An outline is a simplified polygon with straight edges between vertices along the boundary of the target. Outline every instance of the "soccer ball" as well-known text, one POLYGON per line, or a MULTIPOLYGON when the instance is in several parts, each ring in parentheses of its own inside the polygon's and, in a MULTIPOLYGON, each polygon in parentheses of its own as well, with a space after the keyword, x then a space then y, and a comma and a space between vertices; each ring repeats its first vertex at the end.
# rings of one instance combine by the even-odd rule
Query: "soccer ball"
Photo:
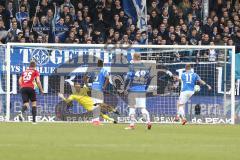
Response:
POLYGON ((194 89, 195 92, 199 92, 200 90, 200 86, 199 85, 195 85, 194 88, 194 89))

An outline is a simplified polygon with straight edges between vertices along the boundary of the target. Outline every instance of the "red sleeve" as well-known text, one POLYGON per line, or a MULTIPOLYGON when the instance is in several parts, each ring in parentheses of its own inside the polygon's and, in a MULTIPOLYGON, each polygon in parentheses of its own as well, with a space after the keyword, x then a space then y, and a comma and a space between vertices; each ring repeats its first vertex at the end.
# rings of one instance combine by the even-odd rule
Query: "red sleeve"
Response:
POLYGON ((38 71, 36 69, 35 71, 35 77, 39 77, 40 75, 38 71))

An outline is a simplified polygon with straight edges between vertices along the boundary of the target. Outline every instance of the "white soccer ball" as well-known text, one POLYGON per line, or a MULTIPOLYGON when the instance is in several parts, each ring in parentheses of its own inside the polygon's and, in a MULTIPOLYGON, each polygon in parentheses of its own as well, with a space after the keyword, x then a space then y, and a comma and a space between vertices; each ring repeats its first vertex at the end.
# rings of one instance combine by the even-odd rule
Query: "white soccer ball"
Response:
POLYGON ((194 89, 195 92, 199 92, 200 90, 200 86, 199 85, 195 85, 194 88, 194 89))

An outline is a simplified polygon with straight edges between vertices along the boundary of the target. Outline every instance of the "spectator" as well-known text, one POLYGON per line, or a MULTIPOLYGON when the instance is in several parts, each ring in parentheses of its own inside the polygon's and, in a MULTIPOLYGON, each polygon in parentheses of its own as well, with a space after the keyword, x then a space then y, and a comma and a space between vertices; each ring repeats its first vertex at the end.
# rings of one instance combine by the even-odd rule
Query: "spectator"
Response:
POLYGON ((156 11, 154 9, 151 13, 151 15, 150 22, 149 22, 153 28, 158 28, 159 26, 160 20, 159 16, 158 16, 156 11))
POLYGON ((217 34, 214 40, 214 44, 217 45, 224 45, 224 43, 220 34, 217 34))
POLYGON ((6 29, 9 29, 10 27, 10 20, 9 20, 11 16, 10 12, 9 11, 9 10, 4 9, 3 3, 2 5, 0 2, 0 17, 2 20, 6 29))
POLYGON ((16 20, 13 20, 12 23, 12 27, 9 29, 8 34, 9 32, 8 36, 8 40, 6 41, 10 42, 14 42, 17 41, 17 34, 18 36, 19 32, 23 32, 19 29, 18 28, 16 20))
MULTIPOLYGON (((6 9, 9 14, 9 18, 12 19, 16 14, 16 10, 14 10, 13 6, 13 2, 12 1, 8 1, 6 5, 6 9)), ((9 19, 8 22, 10 23, 9 19)), ((9 27, 9 26, 10 25, 6 26, 9 27)), ((8 17, 7 15, 6 18, 8 17)))
POLYGON ((170 5, 169 10, 169 15, 170 19, 169 17, 169 23, 170 25, 174 25, 175 26, 179 24, 177 23, 179 19, 178 10, 178 9, 176 5, 172 5, 172 8, 170 5))
MULTIPOLYGON (((70 0, 64 0, 64 3, 61 5, 60 9, 61 9, 61 12, 64 12, 64 7, 65 9, 67 8, 70 9, 70 8, 74 8, 73 4, 70 2, 70 0), (65 7, 66 7, 66 8, 65 7)), ((70 10, 68 12, 70 12, 70 10)))
POLYGON ((234 42, 231 38, 229 39, 228 40, 227 45, 230 46, 234 46, 234 42))
POLYGON ((115 0, 115 2, 113 6, 112 11, 113 15, 119 14, 121 10, 123 10, 121 6, 120 0, 115 0))
MULTIPOLYGON (((208 56, 210 62, 215 62, 217 59, 217 55, 218 55, 216 50, 214 49, 209 49, 208 56)), ((214 42, 210 42, 210 45, 214 45, 214 42)))
POLYGON ((182 24, 181 27, 181 34, 187 35, 188 31, 187 25, 186 24, 182 24))
POLYGON ((191 4, 192 3, 188 0, 183 0, 179 5, 179 7, 183 12, 184 10, 183 15, 185 16, 190 12, 191 4))
POLYGON ((46 18, 48 23, 51 23, 54 17, 54 15, 53 10, 49 8, 47 12, 46 18))
POLYGON ((74 43, 76 36, 75 38, 75 34, 72 30, 69 34, 69 36, 65 41, 65 43, 74 43))
POLYGON ((211 35, 214 40, 215 38, 218 33, 219 35, 218 27, 215 26, 213 29, 213 31, 211 35))
POLYGON ((42 35, 38 35, 37 40, 36 42, 39 43, 43 43, 43 39, 42 35))
POLYGON ((199 5, 198 2, 194 1, 196 2, 193 2, 190 9, 189 8, 189 12, 192 16, 193 21, 195 19, 200 19, 201 17, 201 10, 199 5))
POLYGON ((160 15, 160 11, 157 5, 157 1, 155 0, 153 0, 150 7, 148 9, 148 14, 151 14, 153 12, 151 11, 156 11, 157 14, 160 15))
POLYGON ((200 21, 199 20, 195 20, 194 24, 193 28, 194 27, 199 35, 202 34, 202 29, 201 28, 200 21))
POLYGON ((6 30, 3 20, 0 19, 0 42, 3 43, 5 42, 5 38, 7 37, 8 32, 6 30))
POLYGON ((123 38, 121 44, 127 44, 125 45, 131 44, 131 40, 130 42, 128 35, 126 34, 122 36, 124 37, 123 38))
POLYGON ((163 23, 160 25, 160 29, 159 34, 162 38, 163 36, 163 39, 167 40, 168 38, 168 33, 166 29, 166 27, 163 23))
POLYGON ((236 46, 236 51, 239 52, 240 52, 240 30, 238 30, 236 34, 233 38, 234 41, 236 46))
POLYGON ((188 45, 187 38, 184 36, 182 36, 180 40, 180 45, 188 45))
MULTIPOLYGON (((214 45, 236 45, 238 53, 240 50, 240 20, 240 3, 237 1, 210 1, 210 9, 206 25, 201 17, 202 7, 201 0, 182 0, 178 1, 174 0, 157 0, 147 1, 148 5, 147 12, 147 31, 142 33, 136 25, 136 19, 127 15, 121 3, 121 0, 105 0, 97 1, 85 0, 81 1, 73 0, 41 0, 39 5, 36 0, 21 0, 19 6, 13 0, 9 0, 4 4, 0 4, 0 40, 2 43, 13 42, 39 42, 41 43, 50 41, 57 43, 61 42, 72 43, 109 43, 122 44, 150 44, 163 45, 167 44, 171 45, 175 44, 186 45, 199 45, 197 44, 208 45, 214 43, 214 45)), ((200 53, 197 55, 198 61, 204 54, 200 53)), ((180 61, 185 59, 179 51, 180 61)), ((209 57, 209 52, 205 52, 205 56, 209 57)))
POLYGON ((202 38, 201 45, 210 45, 210 39, 208 34, 203 34, 202 38))
POLYGON ((208 17, 207 20, 207 25, 206 23, 203 27, 203 33, 206 34, 211 35, 213 31, 214 25, 213 20, 212 22, 212 18, 208 17))
POLYGON ((27 9, 25 5, 21 5, 20 8, 20 12, 16 13, 16 15, 17 21, 21 23, 22 21, 22 20, 30 18, 29 17, 29 12, 28 14, 27 9))
POLYGON ((159 30, 155 28, 152 33, 151 39, 149 40, 153 43, 151 44, 157 44, 158 36, 161 36, 158 31, 159 30))
POLYGON ((177 40, 176 39, 176 35, 175 34, 171 34, 169 40, 167 40, 167 45, 174 45, 178 44, 177 40))
POLYGON ((188 37, 190 46, 191 45, 198 45, 198 43, 200 39, 200 38, 198 34, 196 29, 194 28, 193 28, 190 35, 188 37))
POLYGON ((30 31, 29 38, 28 42, 31 43, 35 43, 36 42, 35 37, 32 31, 31 33, 30 31))

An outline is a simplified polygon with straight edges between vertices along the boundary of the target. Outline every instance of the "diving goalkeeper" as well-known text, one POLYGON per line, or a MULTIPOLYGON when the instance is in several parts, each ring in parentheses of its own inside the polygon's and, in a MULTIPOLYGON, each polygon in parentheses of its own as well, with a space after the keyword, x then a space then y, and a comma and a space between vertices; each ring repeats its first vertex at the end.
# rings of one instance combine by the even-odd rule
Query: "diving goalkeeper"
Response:
POLYGON ((106 113, 112 112, 116 114, 120 114, 119 113, 113 106, 103 103, 94 103, 94 101, 92 97, 88 96, 88 92, 90 91, 86 84, 82 86, 78 83, 75 83, 73 87, 74 89, 72 94, 67 98, 65 98, 63 94, 59 93, 59 97, 63 99, 68 105, 69 106, 71 106, 71 102, 74 101, 76 101, 88 111, 91 111, 93 114, 93 124, 98 125, 100 125, 99 116, 103 117, 106 120, 115 123, 117 123, 114 119, 109 117, 106 113))

